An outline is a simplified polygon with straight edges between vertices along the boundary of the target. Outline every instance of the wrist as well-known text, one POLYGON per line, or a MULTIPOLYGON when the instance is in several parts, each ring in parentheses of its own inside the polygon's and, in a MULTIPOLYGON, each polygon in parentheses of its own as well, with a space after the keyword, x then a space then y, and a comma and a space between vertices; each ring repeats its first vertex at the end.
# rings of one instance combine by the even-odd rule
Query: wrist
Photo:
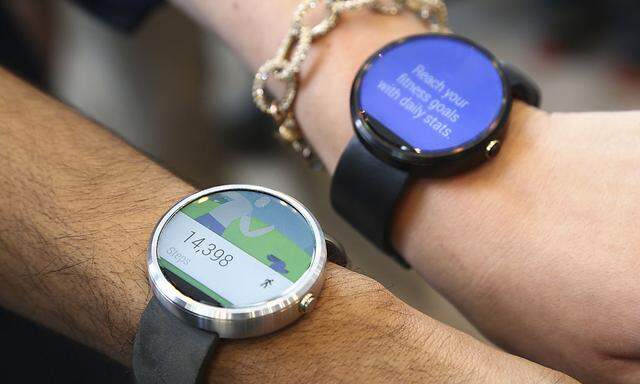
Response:
MULTIPOLYGON (((470 172, 446 179, 427 179, 414 182, 399 203, 392 235, 392 241, 398 250, 408 258, 410 263, 420 271, 435 258, 446 260, 445 256, 455 251, 448 247, 453 238, 443 234, 434 240, 444 248, 428 254, 433 248, 433 243, 425 241, 425 228, 438 227, 452 232, 467 225, 471 216, 482 226, 493 219, 492 211, 499 208, 486 203, 494 201, 501 191, 509 191, 510 186, 502 183, 502 172, 527 171, 509 164, 516 163, 534 146, 538 131, 544 123, 547 114, 516 100, 507 122, 509 126, 502 151, 497 157, 486 164, 470 172), (483 194, 483 202, 473 196, 479 188, 486 192, 492 186, 498 189, 495 196, 483 194), (459 199, 466 199, 465 210, 447 210, 456 205, 459 199), (431 209, 443 212, 439 221, 432 218, 431 209)), ((351 85, 358 70, 371 54, 391 40, 425 31, 425 26, 411 15, 392 17, 361 11, 344 18, 338 27, 314 45, 300 77, 302 81, 296 107, 296 113, 306 136, 328 169, 332 173, 347 143, 354 134, 350 110, 350 97, 351 85)))
POLYGON ((395 16, 381 15, 368 10, 362 10, 344 15, 341 19, 339 26, 314 44, 300 75, 301 83, 295 107, 295 112, 305 136, 327 168, 328 172, 332 174, 340 156, 353 134, 353 126, 349 109, 351 85, 360 67, 371 54, 390 41, 405 36, 425 32, 425 25, 414 16, 408 13, 395 16))
POLYGON ((412 183, 398 205, 393 227, 392 238, 394 244, 412 266, 437 289, 443 292, 459 306, 464 299, 478 296, 465 294, 472 290, 489 289, 500 285, 500 281, 491 279, 487 271, 498 271, 515 242, 523 242, 522 238, 513 234, 523 225, 520 220, 527 209, 528 196, 537 196, 541 184, 526 176, 543 159, 535 157, 543 155, 539 151, 532 157, 534 148, 544 148, 544 138, 539 134, 545 131, 548 113, 518 101, 514 103, 508 122, 509 127, 500 154, 490 161, 474 170, 451 178, 435 179, 419 179, 412 183))
POLYGON ((575 382, 561 374, 491 348, 468 336, 443 325, 420 313, 396 298, 376 281, 332 264, 328 264, 325 284, 314 311, 286 329, 264 337, 222 342, 209 370, 227 381, 236 381, 262 383, 266 376, 277 382, 291 382, 295 373, 295 382, 315 382, 338 381, 346 377, 353 381, 374 382, 412 382, 421 381, 435 384, 456 381, 472 381, 478 383, 493 383, 536 380, 542 383, 571 383, 575 382))

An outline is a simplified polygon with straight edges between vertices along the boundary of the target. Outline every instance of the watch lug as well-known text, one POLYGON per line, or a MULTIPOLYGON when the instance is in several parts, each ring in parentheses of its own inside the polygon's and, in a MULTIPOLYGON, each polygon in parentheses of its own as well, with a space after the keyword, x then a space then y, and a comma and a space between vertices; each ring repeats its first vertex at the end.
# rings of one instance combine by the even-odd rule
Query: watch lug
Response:
POLYGON ((325 233, 325 237, 327 253, 327 259, 331 262, 341 266, 345 268, 351 268, 351 263, 344 248, 341 243, 331 236, 325 233))
POLYGON ((509 84, 511 91, 513 97, 535 107, 539 107, 541 102, 541 92, 537 85, 526 75, 514 66, 508 63, 502 62, 501 66, 509 84))

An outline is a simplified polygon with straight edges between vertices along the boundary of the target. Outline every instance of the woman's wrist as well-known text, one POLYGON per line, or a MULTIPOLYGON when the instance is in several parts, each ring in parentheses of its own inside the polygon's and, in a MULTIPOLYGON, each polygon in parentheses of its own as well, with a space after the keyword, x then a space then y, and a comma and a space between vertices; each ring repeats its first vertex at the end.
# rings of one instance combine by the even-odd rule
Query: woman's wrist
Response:
POLYGON ((437 289, 444 293, 458 305, 475 296, 467 294, 474 289, 480 289, 477 285, 489 283, 488 271, 496 271, 498 265, 504 262, 509 249, 517 237, 511 236, 513 228, 526 209, 526 202, 517 200, 517 189, 536 190, 541 185, 532 179, 518 178, 519 183, 514 183, 508 176, 514 174, 526 175, 534 163, 523 160, 531 153, 531 149, 543 145, 537 132, 544 130, 548 115, 541 110, 516 100, 509 119, 507 132, 501 152, 496 158, 469 172, 452 177, 439 179, 415 179, 399 203, 393 227, 392 239, 395 245, 411 265, 437 289))
POLYGON ((333 173, 340 156, 354 132, 349 109, 351 86, 357 72, 367 58, 378 49, 390 41, 405 36, 425 32, 425 25, 413 15, 408 13, 395 16, 381 15, 365 9, 347 14, 341 18, 338 26, 312 46, 309 56, 300 75, 301 83, 295 107, 296 115, 306 138, 322 161, 329 173, 333 173))
MULTIPOLYGON (((527 146, 535 145, 535 133, 545 121, 546 113, 516 100, 508 121, 509 126, 502 153, 493 160, 471 172, 446 179, 427 179, 414 181, 399 202, 393 227, 392 240, 399 251, 420 271, 436 259, 440 259, 443 272, 452 266, 447 255, 456 251, 448 247, 454 242, 456 228, 463 228, 472 222, 480 226, 491 224, 493 205, 480 203, 473 199, 474 189, 485 189, 489 186, 504 188, 500 181, 500 172, 527 151, 527 146), (439 244, 440 249, 424 239, 432 239, 424 234, 436 227, 449 229, 451 237, 441 231, 433 231, 440 236, 432 238, 433 244, 439 244), (465 210, 448 209, 464 205, 465 210), (444 213, 440 216, 432 215, 431 211, 444 213)), ((360 11, 342 19, 340 26, 313 46, 306 65, 301 74, 301 86, 295 111, 304 132, 331 174, 347 144, 354 133, 350 111, 350 94, 352 81, 364 61, 375 51, 393 39, 426 31, 424 25, 410 14, 393 17, 375 14, 367 11, 360 11)), ((481 268, 469 274, 469 279, 474 279, 481 268)), ((473 258, 465 253, 464 257, 473 258)))
MULTIPOLYGON (((444 179, 418 179, 411 184, 398 204, 392 235, 394 245, 413 267, 458 306, 477 296, 466 294, 477 285, 488 283, 487 274, 496 270, 514 238, 507 229, 511 217, 518 217, 518 212, 506 212, 508 205, 500 204, 503 196, 512 196, 514 185, 504 181, 505 173, 515 172, 525 174, 532 163, 524 160, 532 147, 541 145, 537 132, 544 129, 548 116, 544 111, 515 101, 508 122, 507 134, 501 153, 495 158, 471 172, 444 179)), ((341 20, 340 26, 315 44, 301 74, 301 86, 295 111, 304 133, 328 169, 332 173, 347 143, 354 134, 349 107, 351 84, 362 63, 375 51, 393 39, 426 31, 424 25, 410 15, 391 17, 360 10, 341 20)), ((519 184, 517 188, 536 189, 540 183, 519 184)), ((527 208, 516 204, 516 209, 527 208)))

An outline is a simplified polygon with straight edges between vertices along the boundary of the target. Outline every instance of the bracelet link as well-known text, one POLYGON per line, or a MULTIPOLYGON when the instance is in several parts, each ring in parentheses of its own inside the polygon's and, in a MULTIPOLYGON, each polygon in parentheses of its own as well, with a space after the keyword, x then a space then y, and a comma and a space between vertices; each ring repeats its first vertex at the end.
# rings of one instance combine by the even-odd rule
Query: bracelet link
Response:
POLYGON ((391 0, 387 1, 381 0, 377 0, 370 6, 373 10, 379 13, 393 16, 397 15, 401 13, 406 4, 405 5, 406 0, 391 0))
POLYGON ((315 39, 325 35, 335 27, 342 12, 360 9, 367 7, 375 12, 388 15, 398 15, 404 10, 410 11, 423 21, 433 31, 447 31, 448 17, 447 7, 442 0, 302 0, 294 11, 292 23, 287 35, 278 48, 275 57, 266 61, 258 70, 253 80, 252 93, 255 105, 262 111, 272 116, 278 128, 276 134, 281 140, 289 144, 306 160, 315 167, 321 166, 310 147, 304 138, 295 117, 292 106, 296 96, 298 87, 298 75, 312 43, 315 39), (304 24, 304 19, 311 10, 316 8, 323 3, 327 13, 317 24, 310 26, 304 24), (266 85, 269 78, 284 83, 284 94, 281 98, 267 96, 266 85))
POLYGON ((446 31, 448 23, 448 11, 446 6, 442 0, 405 0, 406 8, 412 12, 424 22, 429 24, 429 26, 433 31, 440 32, 446 31))
POLYGON ((292 146, 293 149, 300 154, 305 161, 313 168, 321 168, 321 164, 314 154, 312 149, 303 137, 302 132, 297 122, 293 113, 289 112, 278 124, 277 137, 282 141, 292 146))
POLYGON ((300 27, 297 33, 290 33, 278 49, 276 56, 277 59, 285 63, 284 68, 276 74, 277 78, 284 81, 292 77, 296 76, 300 69, 301 64, 305 60, 309 50, 312 39, 312 32, 306 27, 300 27))
POLYGON ((281 74, 287 73, 288 61, 278 58, 274 58, 264 63, 258 70, 255 76, 252 91, 252 96, 257 107, 262 111, 270 115, 275 119, 279 119, 282 114, 290 109, 297 92, 297 79, 295 75, 290 73, 285 77, 281 74), (272 77, 285 83, 285 93, 283 97, 279 99, 269 99, 265 88, 266 82, 272 77))
POLYGON ((303 20, 309 11, 316 8, 320 2, 324 2, 326 10, 329 13, 322 20, 312 27, 308 27, 311 32, 311 38, 314 39, 324 35, 334 27, 337 23, 339 14, 339 10, 335 9, 331 5, 335 0, 303 0, 296 9, 293 16, 293 20, 291 30, 295 35, 304 25, 303 20))

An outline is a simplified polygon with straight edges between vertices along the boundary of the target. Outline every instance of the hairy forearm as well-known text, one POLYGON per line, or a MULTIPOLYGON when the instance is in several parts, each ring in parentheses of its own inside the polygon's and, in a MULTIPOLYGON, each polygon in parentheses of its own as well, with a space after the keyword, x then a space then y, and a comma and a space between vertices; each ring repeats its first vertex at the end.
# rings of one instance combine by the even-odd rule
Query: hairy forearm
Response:
MULTIPOLYGON (((86 344, 126 364, 130 357, 132 342, 140 315, 150 297, 145 268, 146 241, 156 220, 175 200, 194 191, 191 187, 149 160, 106 131, 0 70, 0 149, 0 263, 0 301, 1 305, 86 344)), ((568 380, 557 373, 500 352, 434 321, 405 305, 372 280, 330 264, 326 285, 315 311, 290 328, 267 337, 223 343, 213 362, 216 374, 212 379, 231 378, 245 382, 261 382, 266 376, 276 381, 329 381, 346 378, 381 382, 393 379, 439 383, 454 381, 499 382, 536 380, 540 382, 568 380)))
POLYGON ((0 162, 2 186, 0 190, 0 254, 2 258, 0 299, 3 305, 117 358, 126 358, 137 320, 148 299, 145 259, 146 242, 155 220, 179 197, 192 192, 192 188, 143 156, 114 136, 56 102, 31 89, 3 71, 0 76, 3 92, 0 98, 0 162))

